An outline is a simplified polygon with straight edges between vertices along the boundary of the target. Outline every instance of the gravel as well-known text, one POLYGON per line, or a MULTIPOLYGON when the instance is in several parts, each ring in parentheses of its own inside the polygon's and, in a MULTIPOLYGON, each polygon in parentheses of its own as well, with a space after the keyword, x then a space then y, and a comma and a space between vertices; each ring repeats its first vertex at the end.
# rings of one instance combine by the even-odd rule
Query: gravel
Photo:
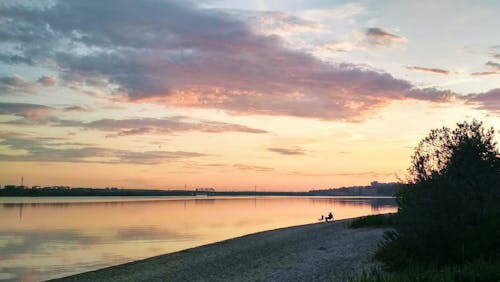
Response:
POLYGON ((208 281, 344 281, 362 271, 377 267, 370 259, 385 230, 380 228, 371 228, 349 229, 345 227, 346 220, 329 223, 319 223, 278 229, 244 236, 212 244, 115 266, 62 278, 54 281, 208 281))

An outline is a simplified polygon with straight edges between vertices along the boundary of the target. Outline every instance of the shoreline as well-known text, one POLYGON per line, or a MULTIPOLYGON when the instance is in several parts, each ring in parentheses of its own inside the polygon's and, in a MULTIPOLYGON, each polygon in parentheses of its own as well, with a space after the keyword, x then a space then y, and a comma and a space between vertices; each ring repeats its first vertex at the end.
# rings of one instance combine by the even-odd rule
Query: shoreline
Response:
POLYGON ((327 223, 316 223, 275 229, 246 235, 180 251, 161 255, 56 279, 49 281, 236 281, 343 281, 377 265, 369 260, 386 229, 380 228, 371 228, 349 229, 344 225, 355 218, 351 218, 327 223))

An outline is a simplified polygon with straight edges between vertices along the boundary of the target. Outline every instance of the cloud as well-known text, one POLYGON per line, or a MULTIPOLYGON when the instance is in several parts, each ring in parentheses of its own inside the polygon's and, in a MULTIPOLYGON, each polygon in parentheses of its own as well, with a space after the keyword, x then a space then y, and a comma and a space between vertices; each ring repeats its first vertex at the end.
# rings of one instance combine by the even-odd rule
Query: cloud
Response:
POLYGON ((298 148, 269 148, 266 150, 281 154, 282 155, 304 155, 304 151, 302 149, 298 148))
POLYGON ((468 103, 473 105, 480 109, 486 110, 496 114, 500 114, 500 87, 489 91, 485 93, 475 94, 470 94, 466 96, 468 103))
POLYGON ((488 61, 486 64, 486 66, 488 66, 496 71, 500 71, 500 63, 496 63, 491 61, 488 61))
POLYGON ((68 143, 59 143, 60 138, 47 138, 14 134, 10 134, 3 132, 0 136, 0 145, 6 146, 12 150, 23 150, 24 154, 0 154, 0 161, 23 161, 54 162, 87 163, 121 164, 125 163, 150 165, 170 162, 182 159, 207 156, 204 154, 195 152, 173 151, 146 151, 140 152, 106 148, 91 146, 82 147, 75 143, 76 148, 68 148, 68 143))
POLYGON ((317 49, 320 51, 344 52, 357 51, 362 51, 369 52, 373 51, 375 47, 391 48, 407 42, 407 39, 403 37, 389 33, 380 28, 369 28, 362 31, 356 31, 352 33, 347 40, 336 40, 318 45, 317 49))
POLYGON ((26 81, 21 77, 17 75, 14 75, 10 76, 0 76, 0 93, 4 95, 6 94, 21 93, 29 93, 33 92, 34 88, 33 84, 27 81, 26 81))
POLYGON ((102 119, 89 122, 84 122, 73 120, 64 120, 56 118, 49 119, 48 122, 54 126, 67 127, 76 127, 87 130, 91 129, 103 131, 112 133, 107 137, 112 137, 132 135, 149 134, 171 134, 176 132, 189 131, 198 131, 211 133, 232 132, 240 132, 258 134, 264 134, 269 132, 264 130, 252 128, 243 125, 205 120, 196 120, 180 116, 175 117, 155 118, 117 119, 102 119))
POLYGON ((120 151, 115 154, 118 159, 114 163, 121 163, 144 164, 155 164, 166 163, 174 160, 206 156, 205 154, 195 152, 173 151, 154 151, 138 152, 124 151, 120 151))
POLYGON ((490 55, 495 59, 500 59, 500 53, 497 53, 495 54, 490 55))
POLYGON ((451 91, 447 90, 442 90, 432 87, 427 88, 411 90, 406 94, 406 97, 411 98, 418 100, 423 100, 431 102, 440 103, 446 103, 463 100, 463 96, 457 94, 451 91))
POLYGON ((233 167, 234 167, 241 170, 249 170, 261 172, 273 171, 275 169, 273 168, 266 167, 260 166, 251 165, 245 164, 234 164, 233 167))
POLYGON ((267 35, 277 35, 286 38, 292 37, 292 36, 305 33, 320 33, 325 31, 323 26, 316 22, 304 19, 287 13, 274 11, 259 11, 255 12, 245 11, 230 11, 231 14, 236 16, 243 21, 247 22, 248 28, 258 34, 267 35))
MULTIPOLYGON (((0 4, 4 29, 0 29, 0 40, 12 46, 22 56, 54 70, 63 83, 97 88, 107 93, 112 100, 121 99, 131 102, 150 102, 176 107, 217 109, 239 115, 280 115, 335 120, 358 121, 395 100, 415 99, 442 102, 443 93, 433 89, 419 89, 406 80, 398 79, 389 74, 353 64, 328 63, 300 50, 290 50, 281 36, 258 34, 239 14, 213 9, 204 9, 190 3, 162 1, 120 1, 118 6, 114 2, 90 1, 55 1, 43 8, 0 4)), ((375 27, 365 30, 365 44, 372 46, 390 47, 398 43, 407 42, 405 38, 375 27)), ((275 18, 285 17, 278 23, 286 22, 283 28, 306 26, 306 21, 273 13, 275 18)), ((147 131, 138 126, 121 134, 147 131)), ((207 130, 220 127, 212 125, 207 130)), ((248 130, 240 127, 237 131, 248 130)))
POLYGON ((39 83, 44 86, 48 87, 50 86, 54 86, 56 83, 56 78, 52 76, 42 76, 36 81, 39 83))
POLYGON ((55 110, 54 108, 47 106, 35 104, 21 103, 4 103, 0 102, 0 115, 10 115, 19 116, 25 118, 29 120, 34 120, 42 118, 46 116, 55 110))
POLYGON ((356 172, 352 172, 330 173, 309 173, 301 171, 291 171, 287 173, 290 175, 296 175, 314 177, 326 177, 324 176, 331 177, 366 177, 366 176, 370 177, 373 179, 375 179, 380 177, 395 176, 397 172, 378 172, 374 171, 356 172))
POLYGON ((55 78, 48 76, 43 76, 39 78, 36 82, 31 82, 26 80, 18 75, 13 75, 9 76, 0 76, 0 95, 21 94, 33 94, 37 91, 41 85, 46 87, 55 85, 55 78))
POLYGON ((81 106, 76 106, 77 105, 73 106, 68 106, 63 108, 63 111, 68 112, 90 112, 91 110, 90 108, 81 106))
POLYGON ((406 43, 407 39, 403 37, 393 34, 390 33, 380 28, 374 27, 372 28, 368 28, 365 33, 367 40, 368 43, 374 46, 382 46, 389 47, 399 43, 406 43))
POLYGON ((364 7, 354 3, 348 3, 350 4, 345 4, 332 9, 312 9, 303 11, 299 13, 300 16, 307 19, 321 22, 331 20, 343 21, 351 19, 361 14, 365 11, 364 7))
POLYGON ((332 41, 334 42, 330 42, 320 45, 319 48, 320 50, 324 50, 336 52, 347 52, 355 50, 365 50, 365 46, 360 42, 346 41, 332 41))
POLYGON ((497 63, 490 61, 484 64, 491 69, 491 71, 475 72, 470 74, 473 76, 484 76, 495 75, 500 74, 500 63, 497 63))
POLYGON ((448 75, 452 73, 451 71, 442 69, 434 68, 430 68, 415 66, 405 66, 406 69, 415 71, 427 73, 444 75, 448 75))
POLYGON ((34 61, 29 58, 23 56, 10 54, 0 53, 0 62, 2 62, 11 65, 23 64, 30 65, 34 65, 34 61))
POLYGON ((484 72, 475 72, 470 74, 473 76, 485 76, 496 75, 500 74, 500 72, 492 71, 486 71, 484 72))

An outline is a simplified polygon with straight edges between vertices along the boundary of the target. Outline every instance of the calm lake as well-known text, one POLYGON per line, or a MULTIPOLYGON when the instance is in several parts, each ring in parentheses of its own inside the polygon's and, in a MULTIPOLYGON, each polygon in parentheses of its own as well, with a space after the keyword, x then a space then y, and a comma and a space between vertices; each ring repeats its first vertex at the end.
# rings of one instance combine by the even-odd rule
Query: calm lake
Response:
POLYGON ((395 212, 394 200, 390 198, 301 197, 192 197, 188 198, 158 197, 68 197, 10 198, 0 198, 0 281, 36 281, 60 277, 181 250, 251 233, 278 228, 317 222, 319 217, 333 211, 336 220, 380 213, 395 212))

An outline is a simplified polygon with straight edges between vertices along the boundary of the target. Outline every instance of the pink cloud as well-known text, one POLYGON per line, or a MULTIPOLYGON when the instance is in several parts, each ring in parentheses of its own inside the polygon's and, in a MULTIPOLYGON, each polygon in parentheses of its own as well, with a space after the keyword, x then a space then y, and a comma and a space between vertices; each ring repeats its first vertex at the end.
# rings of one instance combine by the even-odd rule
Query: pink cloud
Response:
POLYGON ((411 70, 421 72, 434 74, 447 75, 451 74, 452 72, 448 70, 436 68, 430 68, 415 66, 406 66, 405 68, 409 70, 411 70))
MULTIPOLYGON (((327 63, 303 51, 288 49, 283 38, 274 34, 266 35, 256 33, 244 19, 237 14, 184 3, 154 2, 144 5, 134 1, 123 1, 120 5, 120 13, 116 13, 116 6, 108 2, 90 1, 61 1, 43 10, 30 9, 22 6, 2 6, 3 17, 7 18, 4 36, 7 44, 15 44, 22 56, 34 61, 51 61, 61 80, 71 85, 88 86, 101 89, 109 95, 109 99, 121 99, 131 102, 149 102, 162 103, 170 106, 217 109, 239 114, 283 115, 334 120, 358 121, 393 101, 412 99, 440 102, 453 101, 455 94, 434 89, 420 89, 408 81, 396 78, 389 74, 353 64, 327 63), (81 46, 93 51, 82 54, 74 53, 72 46, 81 46), (20 32, 19 26, 28 27, 34 31, 28 34, 20 32), (42 44, 46 48, 34 48, 42 44)), ((373 26, 364 32, 365 45, 389 47, 408 41, 403 37, 373 26)), ((311 23, 292 17, 286 17, 278 22, 286 29, 304 27, 311 23)), ((284 16, 278 13, 274 18, 284 16)))

